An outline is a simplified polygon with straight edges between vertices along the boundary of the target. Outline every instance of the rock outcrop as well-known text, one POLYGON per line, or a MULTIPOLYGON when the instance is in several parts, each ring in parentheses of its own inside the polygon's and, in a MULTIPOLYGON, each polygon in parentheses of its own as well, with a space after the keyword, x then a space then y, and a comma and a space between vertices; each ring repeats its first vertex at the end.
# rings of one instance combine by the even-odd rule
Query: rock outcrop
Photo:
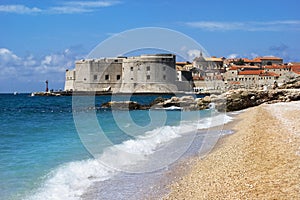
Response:
POLYGON ((295 101, 300 100, 300 89, 277 89, 268 91, 260 90, 232 90, 222 94, 218 95, 205 96, 204 98, 195 98, 192 96, 173 97, 169 99, 165 99, 161 97, 156 98, 153 102, 148 105, 142 105, 136 102, 130 101, 112 102, 108 102, 101 105, 101 108, 109 108, 117 110, 134 110, 157 109, 163 109, 173 107, 180 107, 182 110, 187 111, 201 110, 210 108, 214 108, 221 112, 225 112, 234 111, 240 110, 259 105, 265 103, 271 103, 284 102, 295 101))
POLYGON ((286 82, 286 83, 279 87, 279 89, 299 89, 300 87, 300 77, 295 77, 297 78, 294 78, 286 82))
POLYGON ((217 96, 211 97, 212 102, 216 103, 215 104, 215 108, 219 111, 223 111, 221 112, 228 111, 235 111, 259 105, 263 103, 271 103, 284 102, 295 101, 300 100, 300 90, 271 90, 267 91, 257 90, 232 90, 234 91, 229 91, 221 95, 217 96))
POLYGON ((110 102, 105 103, 101 105, 101 108, 109 108, 115 110, 140 110, 149 109, 149 107, 147 106, 145 106, 133 101, 117 101, 119 102, 114 101, 110 101, 110 102))

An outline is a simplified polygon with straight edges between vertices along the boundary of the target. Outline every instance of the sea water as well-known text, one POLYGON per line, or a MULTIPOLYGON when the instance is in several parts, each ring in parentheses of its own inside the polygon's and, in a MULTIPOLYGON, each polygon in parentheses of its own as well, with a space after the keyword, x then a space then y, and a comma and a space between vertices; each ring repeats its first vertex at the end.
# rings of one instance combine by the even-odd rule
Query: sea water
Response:
MULTIPOLYGON (((187 112, 179 110, 156 110, 116 111, 112 112, 108 109, 96 109, 89 107, 84 107, 80 110, 74 110, 74 97, 32 97, 27 94, 12 95, 6 94, 0 94, 0 101, 0 199, 96 199, 111 199, 115 197, 119 199, 128 199, 138 192, 148 187, 150 183, 155 185, 163 170, 175 162, 181 155, 191 151, 191 145, 184 149, 189 142, 200 144, 202 149, 214 145, 218 137, 212 140, 203 137, 197 130, 227 123, 232 118, 212 110, 187 112), (98 126, 94 126, 87 116, 95 116, 98 126), (97 129, 101 127, 102 136, 97 129), (166 146, 167 151, 163 151, 166 146)), ((130 97, 141 104, 148 104, 158 96, 150 95, 130 97)), ((111 100, 110 96, 94 97, 96 108, 103 103, 111 100)), ((123 100, 122 96, 117 100, 123 100)))

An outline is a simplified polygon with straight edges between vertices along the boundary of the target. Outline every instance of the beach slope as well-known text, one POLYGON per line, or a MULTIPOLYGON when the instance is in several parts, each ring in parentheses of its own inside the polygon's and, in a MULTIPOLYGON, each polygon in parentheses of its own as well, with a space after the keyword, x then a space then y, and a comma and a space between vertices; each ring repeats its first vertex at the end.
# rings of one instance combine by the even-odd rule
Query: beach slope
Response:
POLYGON ((300 102, 292 102, 290 103, 266 104, 249 109, 239 115, 233 124, 233 128, 236 133, 221 139, 218 145, 212 152, 202 159, 196 158, 190 172, 170 186, 171 192, 163 199, 300 199, 300 102))

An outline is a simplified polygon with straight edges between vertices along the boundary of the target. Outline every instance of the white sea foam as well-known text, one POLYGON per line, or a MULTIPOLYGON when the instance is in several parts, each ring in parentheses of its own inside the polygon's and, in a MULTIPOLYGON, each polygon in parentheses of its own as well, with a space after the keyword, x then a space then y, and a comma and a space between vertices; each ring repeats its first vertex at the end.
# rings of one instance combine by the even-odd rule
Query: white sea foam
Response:
POLYGON ((163 108, 165 110, 182 110, 182 108, 181 107, 173 106, 169 106, 171 107, 163 108))
POLYGON ((42 199, 61 200, 75 200, 81 197, 93 183, 109 179, 119 173, 118 169, 122 169, 125 167, 135 166, 142 163, 163 147, 163 146, 177 138, 181 138, 186 133, 194 130, 208 128, 221 125, 232 120, 232 118, 224 114, 219 114, 214 116, 202 119, 199 121, 182 122, 180 126, 166 126, 160 127, 136 137, 136 139, 128 140, 122 143, 105 149, 104 152, 95 159, 91 159, 67 163, 57 168, 50 173, 42 185, 31 196, 25 199, 32 200, 42 199), (114 166, 112 168, 107 166, 114 166))
POLYGON ((219 113, 219 114, 212 117, 204 118, 200 120, 197 124, 198 124, 197 128, 200 129, 205 129, 214 127, 223 125, 224 124, 228 123, 233 120, 233 118, 229 116, 224 113, 219 113))
POLYGON ((32 195, 25 199, 32 200, 36 200, 40 199, 49 200, 62 200, 60 199, 68 200, 79 199, 80 197, 93 182, 98 181, 102 181, 108 179, 113 176, 116 172, 106 167, 99 162, 94 159, 90 159, 81 161, 71 162, 61 166, 54 170, 49 174, 47 179, 39 189, 32 195))

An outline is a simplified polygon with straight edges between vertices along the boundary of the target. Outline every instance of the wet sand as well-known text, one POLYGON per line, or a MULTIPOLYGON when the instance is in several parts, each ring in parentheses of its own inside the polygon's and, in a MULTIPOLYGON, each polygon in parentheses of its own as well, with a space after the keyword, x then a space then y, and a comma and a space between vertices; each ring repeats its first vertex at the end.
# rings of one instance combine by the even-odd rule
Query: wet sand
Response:
POLYGON ((192 166, 188 173, 169 186, 171 191, 164 199, 300 199, 300 102, 289 102, 291 103, 266 104, 252 108, 240 114, 234 122, 224 126, 224 129, 228 130, 233 129, 236 133, 222 138, 212 152, 206 156, 201 158, 194 158, 188 161, 192 166))

